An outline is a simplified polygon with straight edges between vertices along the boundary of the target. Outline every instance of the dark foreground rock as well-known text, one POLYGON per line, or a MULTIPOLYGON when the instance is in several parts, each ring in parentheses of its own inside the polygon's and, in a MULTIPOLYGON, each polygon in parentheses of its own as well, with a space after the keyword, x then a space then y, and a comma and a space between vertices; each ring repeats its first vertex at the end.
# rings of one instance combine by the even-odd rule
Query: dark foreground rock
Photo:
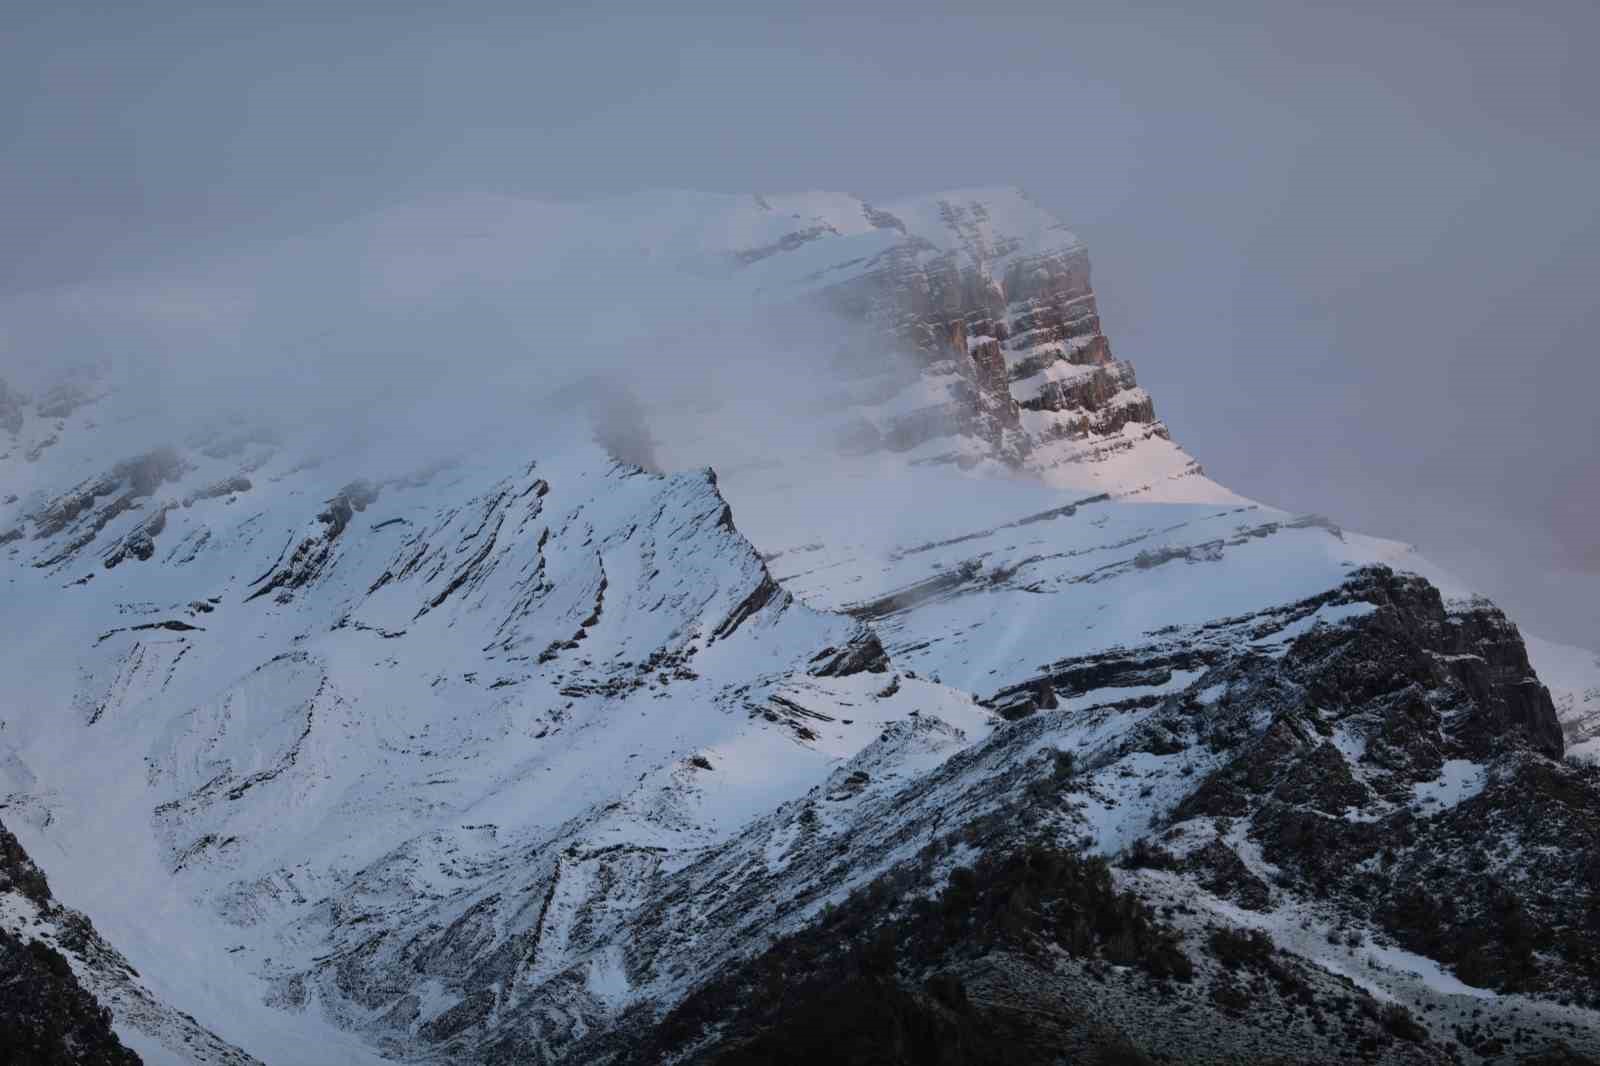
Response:
MULTIPOLYGON (((1592 1063, 1600 1045, 1593 1007, 1600 986, 1595 847, 1600 840, 1600 773, 1564 762, 1552 706, 1511 623, 1487 604, 1447 605, 1427 581, 1381 569, 1362 570, 1325 595, 1086 660, 1061 661, 1019 689, 1033 709, 875 810, 895 828, 866 824, 816 842, 816 870, 881 869, 879 876, 841 901, 823 903, 811 924, 709 974, 662 1014, 642 1007, 570 1045, 568 1061, 752 1063, 1364 1062, 1592 1063), (1082 812, 1107 804, 1130 774, 1144 778, 1150 829, 1111 864, 1073 843, 1082 812), (1394 950, 1441 966, 1448 978, 1432 982, 1391 969, 1351 979, 1394 950), (1049 745, 1121 722, 1116 740, 1077 756, 1049 745), (1181 691, 1143 699, 1125 695, 1168 682, 1179 669, 1199 676, 1181 691), (914 861, 894 860, 912 839, 925 841, 914 861)), ((694 881, 697 908, 763 907, 704 880, 694 881)), ((507 1040, 485 1060, 514 1063, 533 1050, 507 1040)), ((636 958, 650 959, 652 936, 645 928, 636 958)), ((796 899, 828 899, 825 890, 804 889, 796 899)))
MULTIPOLYGON (((66 956, 43 940, 20 936, 0 926, 0 1066, 137 1066, 142 1060, 122 1044, 111 1028, 112 1014, 80 985, 66 956)), ((50 905, 49 889, 44 877, 8 830, 0 824, 0 892, 13 891, 43 906, 50 905)))

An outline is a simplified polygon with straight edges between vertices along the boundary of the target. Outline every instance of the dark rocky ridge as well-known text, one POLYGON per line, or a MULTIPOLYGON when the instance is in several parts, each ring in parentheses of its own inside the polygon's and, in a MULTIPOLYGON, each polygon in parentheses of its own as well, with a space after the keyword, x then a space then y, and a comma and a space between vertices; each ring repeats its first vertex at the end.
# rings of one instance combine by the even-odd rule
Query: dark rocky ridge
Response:
MULTIPOLYGON (((1537 1003, 1596 1002, 1595 856, 1600 774, 1561 763, 1548 696, 1531 673, 1514 627, 1485 604, 1451 612, 1424 580, 1374 568, 1320 597, 1186 632, 1126 654, 1059 663, 1025 690, 1034 710, 932 775, 884 798, 881 811, 928 811, 889 832, 863 819, 844 835, 818 836, 816 866, 797 858, 786 876, 722 897, 717 859, 652 891, 665 905, 642 926, 629 960, 646 976, 684 905, 726 915, 797 892, 792 906, 826 891, 833 870, 883 870, 871 887, 782 944, 715 972, 657 1024, 628 1018, 563 1053, 585 1061, 791 1062, 824 1033, 843 1061, 989 1062, 997 1047, 1050 1062, 1117 1049, 1115 1061, 1593 1062, 1600 1036, 1537 1003), (1064 959, 1039 950, 1036 892, 1003 893, 985 918, 929 955, 917 922, 952 889, 938 878, 946 848, 977 847, 981 885, 992 885, 998 856, 1024 854, 1041 832, 1073 862, 1076 795, 1099 795, 1116 763, 1136 752, 1187 754, 1213 771, 1182 779, 1180 799, 1156 813, 1152 836, 1128 850, 1117 886, 1170 921, 1176 947, 1197 965, 1193 985, 1166 976, 1111 977, 1094 951, 1064 959), (1218 955, 1215 911, 1191 908, 1196 893, 1264 913, 1289 903, 1443 963, 1469 984, 1533 996, 1516 1002, 1425 996, 1408 1010, 1392 1009, 1269 937, 1258 961, 1230 962, 1218 955), (1101 715, 1143 714, 1143 725, 1084 759, 1031 760, 1021 756, 1084 712, 1042 709, 1041 687, 1060 697, 1107 692, 1101 715), (1480 794, 1437 812, 1414 803, 1449 759, 1485 761, 1488 782, 1480 794), (1177 668, 1204 672, 1180 694, 1118 704, 1118 687, 1157 685, 1177 668), (1337 733, 1368 737, 1368 752, 1353 765, 1330 738, 1337 733), (1307 625, 1320 609, 1368 606, 1339 624, 1307 625), (926 842, 915 863, 880 865, 906 841, 926 842), (1242 861, 1243 845, 1255 844, 1270 868, 1242 861), (1520 1033, 1513 1056, 1499 1059, 1496 1041, 1520 1033), (1280 655, 1260 651, 1261 641, 1289 636, 1280 655), (1198 695, 1220 685, 1226 694, 1209 703, 1198 695), (1424 885, 1433 897, 1424 905, 1411 898, 1424 885)), ((735 943, 759 936, 755 922, 717 933, 735 943)), ((1135 968, 1159 964, 1148 946, 1124 956, 1135 968)), ((517 1061, 512 1041, 484 1061, 517 1061)))
POLYGON ((1316 627, 1296 639, 1282 659, 1232 655, 1211 667, 1229 688, 1218 708, 1163 707, 1161 718, 1171 735, 1191 735, 1228 756, 1172 813, 1172 821, 1241 818, 1288 890, 1374 916, 1407 948, 1451 966, 1468 984, 1505 991, 1535 991, 1600 1007, 1600 913, 1595 894, 1600 868, 1600 772, 1562 763, 1562 738, 1549 695, 1536 679, 1514 626, 1487 604, 1449 613, 1432 587, 1420 579, 1373 570, 1354 579, 1323 605, 1351 596, 1377 609, 1345 627, 1316 627), (1415 801, 1443 778, 1447 764, 1484 766, 1482 791, 1436 812, 1415 801), (1365 740, 1364 751, 1353 761, 1335 741, 1336 734, 1365 740), (1267 730, 1246 736, 1245 717, 1271 713, 1267 730))
MULTIPOLYGON (((113 521, 123 514, 136 509, 164 483, 178 478, 184 472, 184 461, 175 450, 164 447, 117 464, 105 475, 85 482, 53 500, 32 516, 34 540, 49 540, 66 533, 65 540, 34 564, 41 568, 51 568, 71 560, 80 550, 92 542, 113 521), (100 501, 108 498, 110 502, 101 505, 100 501)), ((144 543, 159 533, 163 523, 159 512, 144 524, 124 553, 140 554, 144 543)))
MULTIPOLYGON (((886 751, 931 742, 943 727, 933 720, 894 726, 822 787, 684 866, 640 846, 568 850, 549 873, 528 867, 529 882, 589 884, 575 929, 601 943, 618 899, 627 901, 625 973, 639 987, 679 974, 684 993, 615 1015, 565 999, 585 985, 582 965, 512 1012, 498 1008, 494 986, 539 952, 541 917, 530 936, 497 942, 490 919, 502 899, 415 943, 412 964, 464 980, 463 1001, 420 1033, 431 1059, 454 1062, 798 1062, 824 1052, 855 1062, 1124 1061, 1585 1062, 1600 1049, 1600 1035, 1575 1024, 1557 1001, 1587 1002, 1595 986, 1592 870, 1594 774, 1564 765, 1550 745, 1553 710, 1529 669, 1515 628, 1484 604, 1450 610, 1422 579, 1371 568, 1325 594, 1260 613, 1164 634, 1150 646, 1060 664, 998 699, 1017 709, 1016 720, 927 775, 898 782, 875 771, 886 751), (1460 999, 1416 989, 1400 1008, 1315 964, 1305 944, 1238 932, 1223 903, 1266 915, 1285 908, 1365 941, 1394 943, 1450 967, 1464 982, 1528 996, 1517 1000, 1460 999), (1173 800, 1153 805, 1151 835, 1125 850, 1114 869, 1081 852, 1085 800, 1101 802, 1145 755, 1164 759, 1146 780, 1173 800), (1453 759, 1485 766, 1486 787, 1449 808, 1431 811, 1417 801, 1453 759), (1074 755, 1058 746, 1086 721, 1131 721, 1107 745, 1074 755), (1419 925, 1407 892, 1426 883, 1454 902, 1423 909, 1435 924, 1419 925), (1178 669, 1200 674, 1178 693, 1128 698, 1119 693, 1167 683, 1178 669), (792 841, 781 869, 756 859, 775 838, 792 841), (837 909, 822 905, 841 881, 865 885, 837 909), (1476 873, 1466 864, 1477 846, 1492 854, 1476 873), (796 931, 769 945, 765 930, 780 924, 796 931), (1347 756, 1348 736, 1364 740, 1366 754, 1347 756), (1510 1058, 1495 1049, 1514 1032, 1520 1034, 1510 1058)), ((339 978, 372 1009, 415 1010, 383 993, 398 980, 360 950, 342 962, 339 978)))
POLYGON ((79 985, 66 958, 41 940, 23 940, 0 927, 0 1064, 15 1066, 133 1066, 143 1060, 123 1046, 111 1029, 111 1014, 79 985))
MULTIPOLYGON (((0 1065, 19 1066, 137 1066, 142 1060, 122 1044, 111 1028, 111 1013, 80 985, 68 960, 54 947, 40 939, 21 936, 0 925, 0 1065)), ((0 822, 0 895, 14 891, 46 911, 54 906, 47 881, 10 832, 0 822)))
POLYGON ((885 878, 826 914, 813 930, 786 939, 708 983, 638 1036, 618 1042, 608 1061, 619 1063, 797 1064, 816 1062, 915 1064, 1014 1064, 1263 1061, 1334 1061, 1346 1057, 1381 1063, 1444 1063, 1452 1060, 1404 1011, 1385 1007, 1360 989, 1261 943, 1218 933, 1199 943, 1189 941, 1134 896, 1116 889, 1105 862, 1037 845, 1004 854, 988 853, 973 868, 959 867, 932 898, 895 899, 896 879, 885 878), (1159 1016, 1169 1035, 1155 1039, 1140 1010, 1159 1016), (1296 1014, 1307 1012, 1319 1023, 1307 1033, 1296 1014))
POLYGON ((325 508, 315 516, 321 529, 301 540, 292 553, 280 558, 273 568, 253 582, 254 589, 246 599, 252 600, 275 593, 281 600, 294 590, 314 581, 330 563, 338 541, 356 514, 364 511, 379 496, 379 489, 366 480, 358 480, 347 485, 326 502, 325 508))

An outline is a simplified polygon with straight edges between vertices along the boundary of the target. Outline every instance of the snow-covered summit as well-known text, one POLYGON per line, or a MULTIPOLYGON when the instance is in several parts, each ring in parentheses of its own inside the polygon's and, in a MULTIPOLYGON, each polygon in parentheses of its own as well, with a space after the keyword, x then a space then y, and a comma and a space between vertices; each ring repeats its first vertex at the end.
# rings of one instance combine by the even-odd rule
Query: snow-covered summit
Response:
MULTIPOLYGON (((1313 910, 1294 878, 1320 876, 1300 828, 1334 819, 1352 893, 1386 893, 1369 825, 1410 825, 1435 842, 1489 817, 1560 881, 1556 838, 1584 815, 1533 827, 1506 820, 1519 787, 1567 793, 1554 710, 1509 623, 1485 605, 1394 571, 1439 575, 1410 549, 1236 497, 1176 445, 1101 328, 1082 242, 1014 190, 968 190, 877 205, 844 195, 642 194, 584 206, 491 198, 384 214, 210 270, 206 292, 252 291, 229 330, 252 354, 314 335, 313 356, 258 380, 292 411, 179 418, 128 375, 36 365, 0 392, 0 668, 0 808, 56 890, 142 973, 141 1010, 117 1022, 149 1062, 225 1061, 230 1043, 266 1062, 479 1061, 509 1047, 538 1061, 577 1055, 626 1019, 671 1008, 716 973, 959 834, 964 855, 1013 838, 992 823, 1073 753, 1076 796, 1033 811, 1044 830, 1108 856, 1161 829, 1185 862, 1205 855, 1287 928, 1353 919, 1313 910), (450 371, 407 393, 396 379, 435 360, 450 371), (359 350, 353 387, 316 370, 359 350), (1345 675, 1369 679, 1351 695, 1327 687, 1345 675)), ((1150 889, 1202 900, 1204 915, 1239 921, 1231 889, 1173 875, 1150 889)), ((85 982, 115 1003, 132 987, 86 967, 85 982)), ((1557 693, 1560 708, 1586 707, 1577 669, 1557 693)), ((1438 856, 1407 844, 1399 857, 1421 870, 1438 856)))

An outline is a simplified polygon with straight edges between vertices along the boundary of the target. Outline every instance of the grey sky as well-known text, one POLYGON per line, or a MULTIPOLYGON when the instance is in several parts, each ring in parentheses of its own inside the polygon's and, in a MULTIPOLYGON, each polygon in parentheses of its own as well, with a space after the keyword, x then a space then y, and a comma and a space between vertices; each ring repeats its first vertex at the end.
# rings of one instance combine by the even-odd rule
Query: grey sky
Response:
POLYGON ((1600 329, 1600 73, 1585 53, 1600 36, 1600 10, 1592 2, 1172 5, 868 3, 614 6, 537 4, 29 3, 8 8, 0 44, 0 289, 7 293, 188 261, 211 250, 314 228, 377 207, 471 189, 574 198, 663 185, 734 191, 834 188, 877 199, 971 184, 1015 183, 1070 222, 1091 246, 1106 325, 1118 355, 1133 359, 1174 434, 1226 485, 1288 508, 1321 510, 1354 527, 1416 541, 1499 598, 1532 629, 1579 644, 1600 645, 1600 371, 1595 358, 1600 329))

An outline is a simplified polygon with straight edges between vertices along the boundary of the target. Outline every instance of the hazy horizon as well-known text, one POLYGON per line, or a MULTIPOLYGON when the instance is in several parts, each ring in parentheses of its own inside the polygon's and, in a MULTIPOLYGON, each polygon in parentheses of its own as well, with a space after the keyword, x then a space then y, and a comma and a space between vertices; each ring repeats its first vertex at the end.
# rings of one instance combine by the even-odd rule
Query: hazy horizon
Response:
MULTIPOLYGON (((254 12, 153 5, 57 5, 10 17, 0 82, 13 106, 0 121, 8 160, 0 296, 8 301, 93 281, 156 276, 401 205, 501 192, 536 201, 589 199, 660 186, 757 193, 826 187, 880 201, 960 186, 1016 184, 1068 223, 1089 245, 1105 328, 1116 354, 1133 362, 1173 435, 1216 479, 1245 495, 1415 543, 1501 602, 1529 631, 1592 648, 1600 644, 1600 423, 1595 411, 1600 251, 1600 80, 1581 50, 1600 33, 1600 13, 1576 2, 1529 13, 1439 3, 1328 12, 1309 4, 1234 4, 1202 17, 1171 7, 922 9, 914 22, 887 4, 748 12, 693 4, 673 14, 482 4, 451 8, 289 3, 254 12)), ((0 350, 0 363, 50 354, 0 350)))

